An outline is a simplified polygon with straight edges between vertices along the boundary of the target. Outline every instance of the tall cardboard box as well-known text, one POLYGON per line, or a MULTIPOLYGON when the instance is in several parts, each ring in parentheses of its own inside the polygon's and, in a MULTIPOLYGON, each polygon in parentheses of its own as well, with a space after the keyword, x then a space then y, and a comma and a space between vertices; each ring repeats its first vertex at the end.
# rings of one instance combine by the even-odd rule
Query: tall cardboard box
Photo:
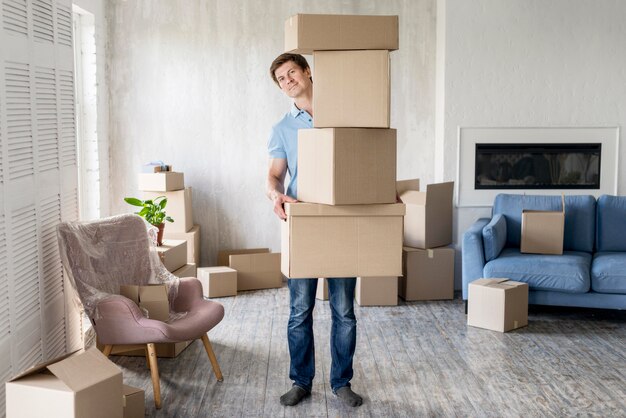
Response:
POLYGON ((184 233, 188 231, 193 227, 192 208, 192 187, 187 187, 181 190, 162 192, 144 191, 142 194, 144 200, 150 199, 154 199, 160 196, 165 196, 167 200, 165 211, 167 215, 173 218, 174 222, 166 222, 164 233, 184 233))
POLYGON ((503 332, 508 331, 528 325, 528 284, 509 280, 504 278, 497 278, 491 279, 481 278, 470 283, 468 287, 468 325, 503 332))
POLYGON ((314 128, 337 127, 389 128, 390 122, 390 71, 389 52, 385 50, 365 50, 361 51, 314 51, 314 79, 315 93, 313 97, 314 128))
POLYGON ((204 267, 198 268, 198 279, 201 281, 203 289, 203 295, 209 298, 232 296, 236 296, 237 292, 237 271, 231 268, 222 266, 215 267, 204 267))
POLYGON ((454 249, 445 247, 425 250, 403 247, 403 274, 399 281, 399 295, 407 301, 430 300, 439 300, 454 299, 454 265, 455 253, 454 249))
POLYGON ((200 229, 199 225, 195 225, 186 232, 173 232, 168 229, 171 224, 168 223, 164 230, 164 238, 174 240, 185 240, 187 243, 187 263, 193 263, 199 266, 201 253, 200 246, 200 229))
MULTIPOLYGON (((425 193, 418 190, 406 190, 399 194, 400 199, 406 206, 406 213, 404 221, 404 245, 415 248, 423 249, 439 247, 449 245, 452 241, 453 206, 452 205, 454 182, 439 183, 427 185, 425 193)), ((400 182, 402 188, 410 183, 400 182)))
POLYGON ((230 261, 229 260, 230 255, 250 254, 263 253, 269 253, 271 249, 267 248, 254 248, 250 249, 240 249, 220 250, 217 255, 217 266, 229 266, 230 261))
POLYGON ((143 389, 132 387, 127 385, 123 385, 123 418, 143 418, 145 415, 145 393, 143 389))
POLYGON ((318 278, 318 283, 316 293, 316 299, 323 300, 328 300, 329 298, 328 283, 326 279, 324 278, 318 278))
POLYGON ((332 205, 396 203, 396 129, 326 128, 324 129, 302 129, 298 131, 298 200, 309 203, 319 203, 332 205))
POLYGON ((195 263, 189 263, 171 273, 175 276, 179 278, 192 277, 197 277, 197 267, 195 263))
POLYGON ((180 172, 175 172, 167 171, 169 172, 145 173, 140 173, 138 177, 138 190, 143 191, 149 191, 164 192, 184 189, 184 174, 180 172))
POLYGON ((525 209, 522 211, 521 224, 521 239, 520 252, 524 253, 547 254, 561 255, 563 251, 564 225, 565 219, 565 204, 564 195, 562 195, 562 211, 529 210, 525 209))
POLYGON ((251 290, 273 288, 278 288, 282 286, 282 277, 280 269, 281 257, 281 253, 258 253, 254 254, 235 254, 229 256, 229 267, 237 271, 237 290, 251 290))
POLYGON ((352 205, 334 206, 304 203, 286 203, 285 208, 288 220, 281 225, 281 245, 282 251, 281 269, 284 275, 291 278, 341 277, 400 276, 402 269, 402 228, 405 209, 403 204, 370 205, 352 205))
POLYGON ((187 242, 183 240, 174 240, 168 239, 163 241, 163 245, 155 247, 160 259, 164 266, 169 272, 173 272, 187 264, 187 242))
POLYGON ((396 306, 398 302, 398 277, 358 277, 355 290, 355 299, 360 306, 396 306))
POLYGON ((335 15, 309 14, 297 14, 287 19, 285 23, 285 52, 304 54, 310 54, 314 51, 325 50, 395 50, 399 48, 398 16, 335 15))
POLYGON ((169 304, 167 290, 166 286, 161 284, 151 284, 149 285, 140 286, 134 285, 120 285, 120 294, 130 299, 138 305, 141 309, 145 309, 148 313, 148 318, 165 322, 169 320, 169 304))
POLYGON ((13 378, 6 383, 6 417, 35 418, 47 417, 52 418, 122 418, 123 410, 122 371, 94 347, 88 350, 59 358, 53 361, 41 364, 13 378))

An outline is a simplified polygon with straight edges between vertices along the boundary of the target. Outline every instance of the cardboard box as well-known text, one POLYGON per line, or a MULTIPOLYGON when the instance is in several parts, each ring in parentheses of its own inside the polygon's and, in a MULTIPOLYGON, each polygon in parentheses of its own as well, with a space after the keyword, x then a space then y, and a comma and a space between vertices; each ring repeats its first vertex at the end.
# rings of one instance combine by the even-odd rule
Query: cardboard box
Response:
POLYGON ((404 245, 415 248, 424 249, 444 246, 452 243, 453 209, 452 205, 454 182, 449 182, 427 185, 426 192, 407 189, 412 184, 420 184, 415 180, 399 182, 398 187, 404 191, 399 196, 401 200, 406 206, 406 213, 404 221, 404 245))
POLYGON ((282 287, 282 277, 280 269, 281 257, 281 253, 256 253, 254 254, 234 254, 229 256, 229 263, 231 268, 237 271, 237 290, 249 290, 273 288, 278 288, 282 287))
POLYGON ((398 303, 398 277, 358 277, 355 292, 355 299, 360 306, 396 306, 398 303))
POLYGON ((166 285, 156 284, 151 284, 149 285, 140 286, 134 285, 120 285, 120 295, 127 297, 137 304, 139 307, 148 311, 148 318, 165 322, 169 320, 169 303, 166 285))
POLYGON ((179 190, 184 189, 184 174, 180 172, 175 172, 167 171, 169 172, 147 173, 140 173, 138 177, 138 190, 143 191, 155 191, 162 192, 179 190))
POLYGON ((445 247, 425 250, 403 247, 403 274, 399 281, 399 295, 407 301, 430 300, 448 300, 454 298, 454 275, 455 249, 445 247))
MULTIPOLYGON (((186 349, 190 345, 192 341, 182 341, 184 342, 170 343, 159 343, 155 344, 155 350, 158 358, 172 358, 176 357, 186 349)), ((111 355, 140 357, 145 357, 146 353, 146 345, 117 345, 113 347, 111 355)), ((97 344, 97 348, 102 351, 105 346, 98 342, 97 344)))
POLYGON ((357 50, 361 49, 372 50, 395 50, 399 48, 398 16, 333 15, 307 14, 297 14, 287 19, 285 23, 285 52, 290 52, 304 54, 310 54, 317 50, 357 50))
POLYGON ((317 128, 336 127, 389 128, 390 124, 390 73, 389 52, 380 50, 368 50, 364 51, 314 51, 314 79, 315 93, 313 97, 313 111, 315 116, 313 120, 313 126, 317 128))
POLYGON ((193 263, 199 266, 200 262, 200 229, 199 225, 195 225, 187 232, 174 232, 169 230, 170 224, 167 224, 164 230, 164 239, 183 240, 187 241, 187 263, 193 263))
POLYGON ((143 389, 137 388, 132 387, 127 385, 123 385, 123 418, 143 418, 145 415, 145 394, 143 389))
POLYGON ((197 278, 201 281, 203 289, 203 295, 210 298, 230 296, 236 296, 237 292, 237 271, 231 268, 222 266, 216 267, 202 267, 197 269, 198 274, 197 278))
POLYGON ((243 249, 221 250, 219 251, 217 257, 217 266, 229 266, 229 259, 230 255, 248 254, 263 253, 269 253, 271 249, 267 248, 255 248, 251 249, 243 249))
POLYGON ((323 300, 328 300, 329 298, 328 287, 328 283, 326 279, 324 278, 318 278, 318 283, 316 293, 316 299, 323 300))
POLYGON ((561 255, 563 251, 564 223, 565 219, 565 206, 564 195, 562 195, 562 211, 522 210, 521 227, 521 239, 520 252, 524 253, 547 254, 552 254, 561 255))
POLYGON ((146 191, 142 192, 143 200, 154 199, 160 196, 165 196, 167 200, 165 211, 167 215, 173 218, 174 222, 165 222, 164 234, 169 233, 185 233, 189 231, 193 228, 192 206, 192 187, 187 187, 181 190, 165 192, 156 192, 146 191))
POLYGON ((285 209, 288 219, 282 223, 281 238, 282 256, 281 269, 284 275, 291 278, 390 276, 400 276, 402 269, 402 226, 405 209, 403 204, 371 205, 354 205, 334 206, 303 203, 286 204, 285 209))
POLYGON ((95 348, 79 352, 36 366, 6 382, 6 417, 38 418, 42 417, 57 418, 75 417, 79 418, 111 418, 123 416, 122 371, 95 348))
POLYGON ((468 287, 468 325, 503 332, 508 331, 528 325, 528 284, 509 280, 504 278, 485 279, 481 278, 470 283, 468 287))
POLYGON ((162 263, 169 272, 173 272, 187 264, 187 242, 183 240, 176 240, 168 239, 163 241, 163 245, 155 247, 157 250, 162 263))
POLYGON ((327 128, 323 129, 302 129, 298 131, 298 200, 303 202, 336 205, 389 203, 396 203, 396 130, 392 129, 327 128))
POLYGON ((195 263, 189 263, 177 270, 172 273, 175 276, 179 278, 192 277, 197 277, 197 268, 195 263))

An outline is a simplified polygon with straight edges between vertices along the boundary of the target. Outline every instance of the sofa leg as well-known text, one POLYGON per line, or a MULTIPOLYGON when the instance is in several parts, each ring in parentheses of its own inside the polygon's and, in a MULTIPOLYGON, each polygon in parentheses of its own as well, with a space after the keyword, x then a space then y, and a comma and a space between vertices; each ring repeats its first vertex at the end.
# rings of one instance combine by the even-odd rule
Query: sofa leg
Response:
POLYGON ((205 333, 201 338, 208 356, 210 361, 215 375, 218 381, 221 382, 223 381, 223 377, 218 363, 210 342, 207 335, 205 333))
POLYGON ((147 346, 148 356, 150 367, 152 381, 153 385, 153 389, 155 405, 156 409, 161 409, 161 402, 160 385, 158 369, 157 360, 154 343, 148 343, 147 346))
POLYGON ((464 306, 466 316, 468 313, 468 300, 465 300, 464 302, 465 308, 464 306))

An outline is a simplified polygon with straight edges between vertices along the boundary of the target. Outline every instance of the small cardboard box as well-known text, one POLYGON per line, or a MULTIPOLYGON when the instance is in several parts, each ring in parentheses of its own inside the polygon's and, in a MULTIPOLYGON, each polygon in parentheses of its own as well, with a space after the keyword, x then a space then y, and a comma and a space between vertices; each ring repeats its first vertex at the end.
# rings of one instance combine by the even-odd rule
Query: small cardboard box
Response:
POLYGON ((528 284, 501 278, 488 279, 482 278, 470 283, 468 287, 468 325, 503 332, 526 326, 528 322, 528 284))
POLYGON ((141 286, 133 285, 120 285, 120 295, 127 297, 137 304, 139 307, 148 311, 148 318, 165 322, 169 320, 169 303, 166 285, 156 284, 155 284, 141 286))
POLYGON ((179 278, 192 277, 197 277, 197 268, 195 263, 187 263, 186 265, 171 273, 175 276, 179 278))
POLYGON ((204 296, 211 298, 231 296, 236 296, 237 292, 237 271, 231 268, 222 266, 216 267, 202 267, 197 269, 198 277, 202 284, 204 296))
POLYGON ((123 385, 123 418, 143 418, 145 415, 145 394, 143 389, 132 387, 127 385, 123 385))
POLYGON ((79 418, 121 418, 123 414, 122 371, 94 347, 90 349, 59 358, 36 366, 6 382, 6 417, 41 418, 39 417, 61 418, 74 417, 79 418))
POLYGON ((355 299, 360 306, 396 306, 398 303, 398 277, 358 277, 355 292, 355 299))
POLYGON ((382 50, 366 50, 364 51, 314 51, 314 66, 315 93, 313 97, 313 111, 315 116, 313 120, 313 126, 317 128, 336 127, 390 128, 390 73, 389 52, 382 50))
MULTIPOLYGON (((192 341, 182 341, 184 342, 170 343, 159 343, 155 344, 155 349, 157 357, 162 358, 172 358, 176 357, 190 345, 192 341)), ((146 345, 118 345, 113 347, 111 355, 140 357, 145 357, 146 353, 146 345)), ((96 347, 100 350, 104 350, 104 345, 98 342, 96 347)))
POLYGON ((396 203, 396 129, 327 128, 325 129, 302 129, 298 131, 298 201, 334 205, 396 203))
POLYGON ((325 50, 397 50, 399 46, 398 16, 337 15, 307 14, 297 14, 287 19, 285 23, 285 52, 304 54, 310 54, 314 51, 325 50))
POLYGON ((316 299, 323 300, 328 300, 329 298, 328 287, 328 283, 326 279, 324 278, 318 278, 318 283, 316 293, 316 299))
POLYGON ((559 255, 563 254, 564 223, 565 221, 565 204, 564 195, 562 195, 562 211, 523 210, 521 220, 521 241, 520 252, 524 253, 545 254, 552 254, 559 255))
POLYGON ((403 274, 399 281, 399 296, 408 301, 431 300, 448 300, 454 298, 454 265, 455 253, 454 249, 445 247, 425 250, 403 247, 403 274))
POLYGON ((185 240, 187 243, 187 263, 193 263, 199 266, 200 260, 200 229, 199 225, 195 225, 187 232, 173 232, 168 229, 171 224, 167 223, 164 232, 164 239, 181 240, 185 240))
POLYGON ((138 190, 143 191, 153 191, 162 192, 179 190, 184 189, 184 174, 180 172, 175 172, 167 171, 169 172, 147 173, 140 173, 138 177, 138 190))
POLYGON ((229 259, 230 255, 248 254, 263 253, 269 253, 271 249, 267 248, 255 248, 251 249, 241 249, 221 250, 218 252, 217 259, 217 266, 229 266, 229 259))
POLYGON ((183 240, 176 240, 168 239, 163 241, 163 245, 155 247, 159 254, 159 257, 164 266, 169 272, 173 272, 187 264, 187 242, 183 240))
POLYGON ((174 222, 165 222, 164 234, 168 233, 186 233, 193 227, 192 206, 192 187, 187 187, 181 190, 165 192, 158 192, 146 191, 142 192, 143 200, 154 199, 160 196, 165 196, 167 200, 165 211, 167 215, 173 218, 174 222))
POLYGON ((288 219, 282 223, 281 236, 282 259, 281 268, 284 275, 290 278, 343 277, 393 276, 402 275, 402 221, 405 210, 403 204, 367 205, 352 205, 334 206, 304 203, 286 203, 285 208, 288 219))
POLYGON ((231 268, 237 271, 237 290, 251 290, 273 288, 280 288, 282 285, 282 277, 280 269, 281 261, 281 253, 254 253, 252 254, 233 254, 229 256, 229 264, 231 268))
POLYGON ((404 221, 404 245, 415 248, 423 249, 439 247, 449 245, 452 241, 453 206, 452 205, 454 182, 449 182, 427 185, 426 193, 408 188, 419 184, 418 180, 400 181, 397 185, 401 201, 406 205, 406 213, 404 221))

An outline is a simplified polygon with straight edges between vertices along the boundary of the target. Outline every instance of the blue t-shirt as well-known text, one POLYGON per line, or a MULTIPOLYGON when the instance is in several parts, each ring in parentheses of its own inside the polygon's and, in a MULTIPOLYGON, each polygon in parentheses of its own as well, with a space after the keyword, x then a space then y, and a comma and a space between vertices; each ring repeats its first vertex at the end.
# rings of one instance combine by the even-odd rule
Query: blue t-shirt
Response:
POLYGON ((286 194, 293 198, 297 198, 297 133, 298 129, 308 129, 313 127, 312 117, 307 111, 298 109, 294 103, 291 109, 273 128, 268 143, 269 158, 287 159, 287 167, 290 179, 286 194))

